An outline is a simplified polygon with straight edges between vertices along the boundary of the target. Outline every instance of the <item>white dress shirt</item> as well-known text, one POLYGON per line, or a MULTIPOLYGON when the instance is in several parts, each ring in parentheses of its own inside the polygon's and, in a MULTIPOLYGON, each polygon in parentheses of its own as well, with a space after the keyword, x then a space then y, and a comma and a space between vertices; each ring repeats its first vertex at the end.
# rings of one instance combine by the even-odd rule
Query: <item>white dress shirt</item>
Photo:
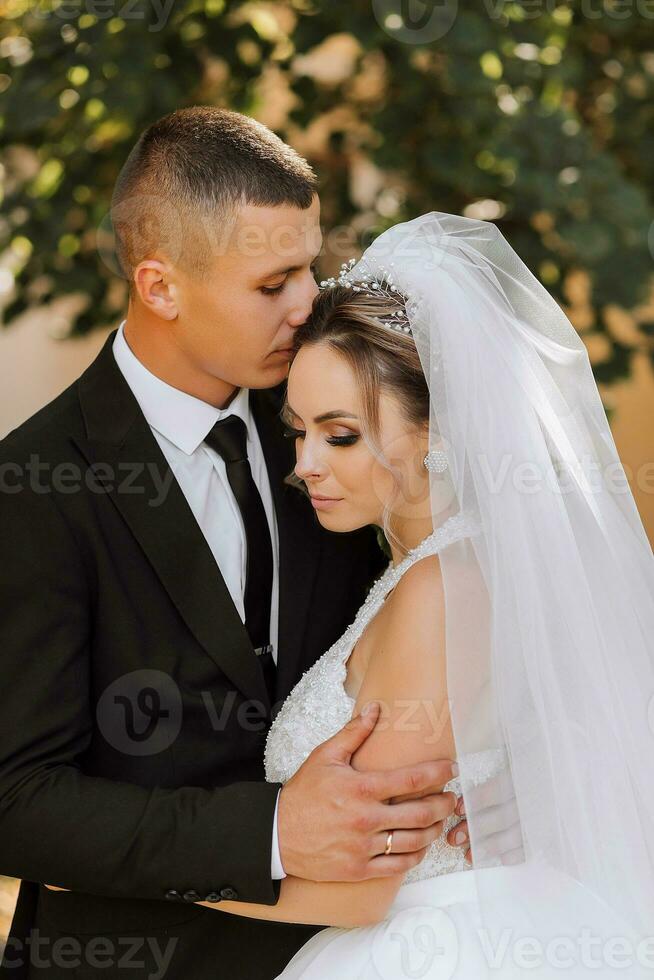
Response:
MULTIPOLYGON (((279 544, 276 518, 267 470, 259 437, 249 406, 249 388, 240 388, 227 408, 219 409, 168 384, 148 370, 133 353, 125 338, 123 320, 113 343, 113 353, 117 364, 139 405, 184 495, 213 555, 241 619, 245 622, 244 598, 246 581, 247 555, 245 531, 239 508, 227 478, 225 461, 203 441, 217 421, 232 415, 242 417, 247 429, 247 453, 254 481, 259 491, 270 529, 273 557, 273 579, 271 603, 270 642, 273 648, 272 656, 276 664, 278 653, 279 568, 279 544)), ((272 878, 285 878, 278 845, 276 804, 273 827, 272 878)))

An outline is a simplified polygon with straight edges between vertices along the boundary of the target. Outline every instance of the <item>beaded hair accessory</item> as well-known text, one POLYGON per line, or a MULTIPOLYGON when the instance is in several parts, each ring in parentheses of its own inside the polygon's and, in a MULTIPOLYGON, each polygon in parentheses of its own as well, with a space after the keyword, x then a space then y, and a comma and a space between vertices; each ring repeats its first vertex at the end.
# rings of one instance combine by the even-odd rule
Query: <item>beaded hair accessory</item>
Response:
MULTIPOLYGON (((320 288, 330 288, 338 285, 351 289, 355 292, 366 292, 400 304, 400 308, 390 313, 387 318, 373 317, 375 321, 385 327, 405 334, 412 335, 404 297, 394 282, 392 271, 383 267, 375 272, 364 272, 356 278, 351 275, 351 271, 357 260, 353 258, 342 264, 338 277, 334 277, 321 281, 320 288)), ((409 313, 415 312, 415 304, 408 307, 409 313)))
MULTIPOLYGON (((351 289, 355 292, 364 291, 400 304, 400 308, 389 314, 387 319, 372 317, 377 323, 392 330, 413 336, 407 311, 414 316, 418 308, 416 303, 407 304, 402 293, 394 283, 392 272, 388 268, 379 267, 374 273, 364 271, 356 278, 351 275, 351 271, 357 260, 353 258, 342 264, 338 277, 334 277, 321 281, 320 286, 323 289, 339 285, 351 289)), ((440 450, 433 450, 425 456, 423 462, 424 467, 431 472, 442 473, 448 468, 447 454, 440 450)), ((365 263, 361 263, 363 269, 365 270, 365 263)))

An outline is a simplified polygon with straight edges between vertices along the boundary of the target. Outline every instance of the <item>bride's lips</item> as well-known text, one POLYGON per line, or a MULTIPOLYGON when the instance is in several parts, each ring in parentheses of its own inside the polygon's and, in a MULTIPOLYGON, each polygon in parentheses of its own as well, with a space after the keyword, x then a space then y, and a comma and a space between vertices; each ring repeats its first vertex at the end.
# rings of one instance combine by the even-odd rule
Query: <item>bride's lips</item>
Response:
POLYGON ((329 509, 337 503, 341 501, 344 498, 330 498, 319 495, 310 494, 313 507, 318 510, 329 509))
POLYGON ((272 354, 276 355, 280 355, 290 359, 293 353, 292 347, 287 349, 277 349, 271 352, 272 354))

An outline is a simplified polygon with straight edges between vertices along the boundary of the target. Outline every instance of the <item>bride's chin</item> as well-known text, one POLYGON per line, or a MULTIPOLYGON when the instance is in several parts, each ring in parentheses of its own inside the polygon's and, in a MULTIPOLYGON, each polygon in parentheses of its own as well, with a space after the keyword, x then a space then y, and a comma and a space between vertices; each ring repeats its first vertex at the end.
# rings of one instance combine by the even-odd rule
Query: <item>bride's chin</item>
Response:
POLYGON ((316 512, 320 523, 325 529, 335 533, 349 533, 360 529, 368 525, 368 522, 353 519, 349 520, 345 517, 341 515, 337 516, 333 514, 316 512))

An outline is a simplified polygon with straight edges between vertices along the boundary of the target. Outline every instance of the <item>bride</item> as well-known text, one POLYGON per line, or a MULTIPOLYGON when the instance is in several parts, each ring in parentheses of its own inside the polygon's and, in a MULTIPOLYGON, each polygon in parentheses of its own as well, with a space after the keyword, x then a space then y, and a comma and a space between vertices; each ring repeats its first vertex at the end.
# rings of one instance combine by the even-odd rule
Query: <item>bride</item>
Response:
MULTIPOLYGON (((654 615, 652 554, 619 461, 582 342, 561 310, 492 224, 435 211, 386 231, 336 278, 323 283, 310 320, 297 331, 283 417, 296 446, 295 483, 311 495, 319 522, 338 534, 372 523, 384 530, 392 558, 347 631, 302 678, 280 710, 267 737, 266 777, 286 783, 310 754, 372 700, 381 706, 378 725, 352 759, 358 769, 378 769, 430 758, 457 758, 459 774, 444 786, 464 799, 419 865, 406 875, 349 883, 284 880, 277 906, 221 902, 214 908, 229 913, 327 926, 296 953, 279 980, 396 980, 413 977, 465 980, 526 977, 645 977, 654 973, 654 783, 651 772, 654 713, 654 615), (462 847, 453 835, 468 831, 462 847)), ((377 853, 393 853, 390 833, 377 853)))

